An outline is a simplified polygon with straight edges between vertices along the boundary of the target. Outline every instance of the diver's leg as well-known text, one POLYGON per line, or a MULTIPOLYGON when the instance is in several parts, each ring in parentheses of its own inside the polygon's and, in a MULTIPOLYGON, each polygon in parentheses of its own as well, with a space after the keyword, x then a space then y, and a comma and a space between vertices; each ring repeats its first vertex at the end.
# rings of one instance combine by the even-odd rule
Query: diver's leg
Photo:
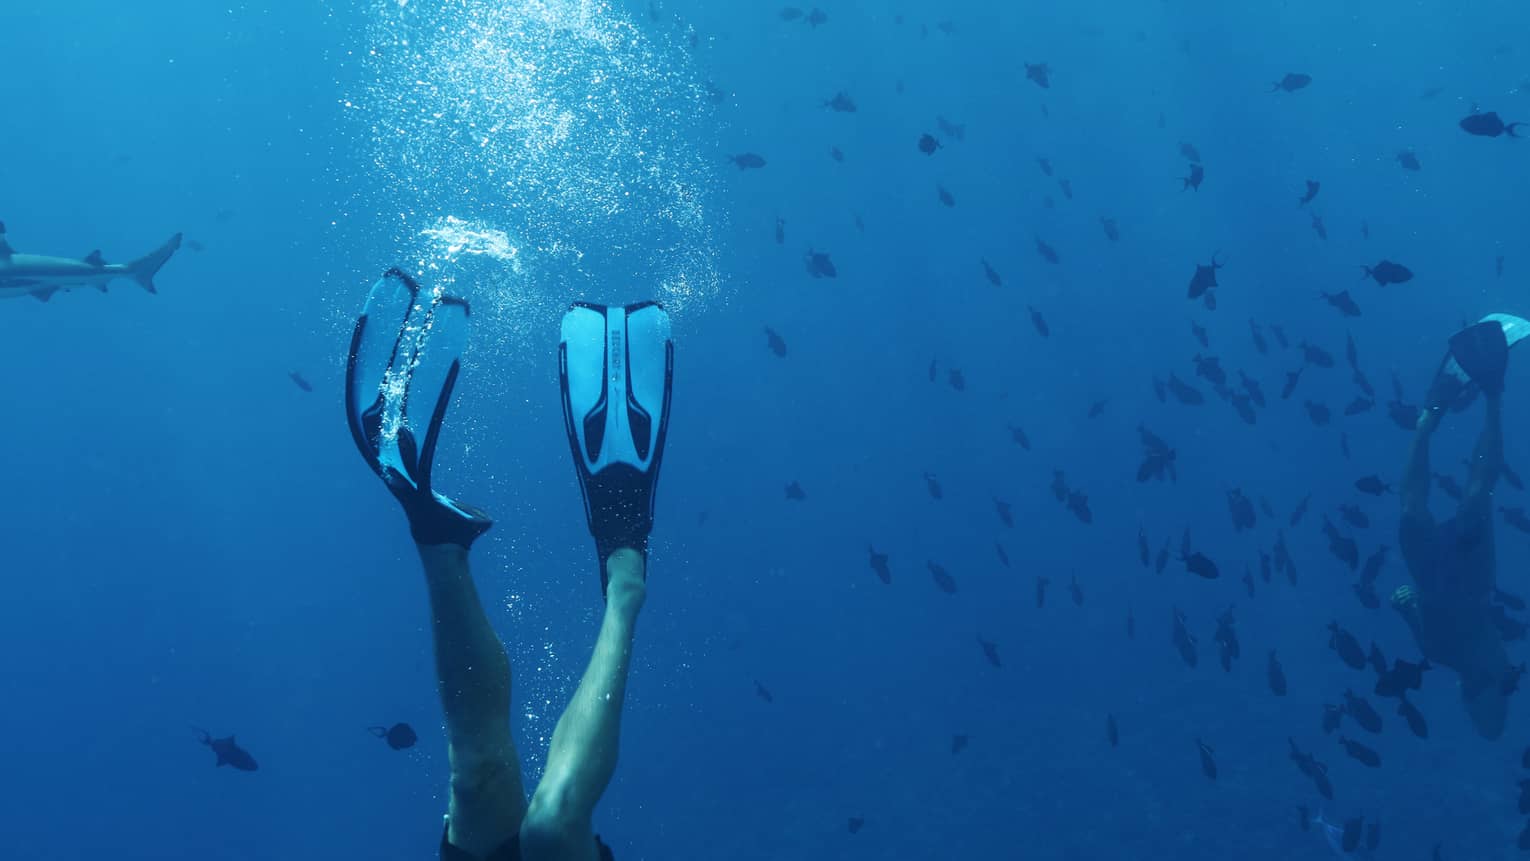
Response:
POLYGON ((646 596, 643 556, 631 549, 620 549, 605 562, 608 578, 606 608, 593 656, 572 699, 560 719, 553 734, 544 774, 535 790, 521 828, 521 843, 526 861, 592 861, 598 857, 592 824, 593 810, 612 777, 617 761, 619 729, 637 616, 646 596))
POLYGON ((526 808, 518 758, 509 729, 510 667, 505 650, 486 617, 470 573, 467 549, 455 544, 418 545, 429 593, 438 687, 446 722, 451 776, 448 839, 452 845, 483 859, 516 835, 526 808))
POLYGON ((1486 399, 1485 423, 1473 454, 1470 473, 1461 508, 1464 514, 1468 509, 1483 509, 1491 516, 1491 495, 1503 467, 1503 443, 1501 397, 1489 395, 1486 399))
POLYGON ((1424 410, 1420 415, 1409 450, 1407 460, 1400 484, 1400 494, 1403 516, 1421 513, 1428 517, 1428 498, 1432 480, 1429 451, 1433 432, 1437 429, 1440 418, 1440 410, 1424 410))
MULTIPOLYGON (((1429 451, 1432 434, 1438 426, 1441 410, 1426 409, 1420 415, 1410 447, 1399 489, 1402 507, 1399 525, 1399 545, 1406 565, 1411 575, 1420 588, 1430 588, 1437 554, 1437 528, 1427 503, 1432 480, 1429 451)), ((1412 587, 1405 585, 1394 591, 1390 602, 1408 625, 1422 651, 1425 642, 1417 594, 1412 587)))

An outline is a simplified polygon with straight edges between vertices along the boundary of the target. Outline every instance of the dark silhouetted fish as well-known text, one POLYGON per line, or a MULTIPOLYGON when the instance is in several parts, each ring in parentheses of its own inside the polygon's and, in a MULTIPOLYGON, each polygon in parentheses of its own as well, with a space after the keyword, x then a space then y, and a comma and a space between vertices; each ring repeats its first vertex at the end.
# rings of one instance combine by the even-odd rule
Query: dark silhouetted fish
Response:
POLYGON ((1033 307, 1028 306, 1028 310, 1033 326, 1042 337, 1049 337, 1050 331, 1048 324, 1040 312, 1033 307))
POLYGON ((1373 639, 1367 657, 1371 670, 1379 675, 1386 673, 1388 669, 1386 659, 1378 644, 1373 639))
POLYGON ((932 135, 924 132, 918 140, 917 146, 919 151, 926 155, 933 155, 941 146, 940 142, 932 135))
POLYGON ((1093 519, 1087 495, 1075 490, 1069 492, 1066 505, 1067 509, 1074 514, 1079 521, 1085 524, 1091 524, 1093 519))
POLYGON ((1422 714, 1413 703, 1404 696, 1399 703, 1397 714, 1402 716, 1415 736, 1422 738, 1428 738, 1428 729, 1427 722, 1422 714))
POLYGON ((1164 546, 1160 548, 1154 562, 1154 571, 1156 575, 1161 575, 1165 569, 1170 556, 1169 547, 1169 542, 1166 541, 1164 546))
POLYGON ((1350 317, 1361 317, 1361 310, 1348 291, 1344 290, 1334 294, 1322 292, 1321 296, 1333 307, 1340 311, 1343 316, 1350 317))
POLYGON ((1310 223, 1312 228, 1319 238, 1325 240, 1329 237, 1324 220, 1317 214, 1313 212, 1310 223))
POLYGON ((805 493, 798 481, 793 481, 785 487, 785 498, 792 501, 805 501, 805 493))
POLYGON ((1043 157, 1039 157, 1035 160, 1044 174, 1049 177, 1053 176, 1053 167, 1049 159, 1043 157))
POLYGON ((1355 384, 1367 398, 1374 398, 1375 394, 1374 390, 1365 375, 1359 368, 1355 368, 1352 379, 1355 384))
POLYGON ((1376 401, 1362 397, 1357 397, 1345 407, 1343 413, 1347 418, 1367 412, 1373 409, 1376 401))
POLYGON ((1141 565, 1145 568, 1150 567, 1151 563, 1149 544, 1145 529, 1139 527, 1138 544, 1138 552, 1141 565))
POLYGON ((1302 73, 1288 73, 1273 84, 1270 92, 1282 91, 1287 92, 1294 92, 1306 88, 1313 81, 1309 75, 1302 73))
POLYGON ((1107 398, 1092 403, 1086 415, 1086 419, 1095 419, 1102 416, 1109 402, 1107 398))
POLYGON ((1268 345, 1256 321, 1250 318, 1249 323, 1251 336, 1256 349, 1262 356, 1268 353, 1268 345))
POLYGON ((855 113, 857 110, 857 106, 853 99, 845 92, 839 91, 830 99, 823 102, 823 106, 835 112, 850 113, 855 113))
POLYGON ((1287 680, 1282 666, 1275 651, 1270 650, 1267 668, 1267 678, 1270 689, 1276 696, 1287 696, 1287 680))
MULTIPOLYGON (((1349 504, 1340 504, 1339 511, 1343 520, 1356 528, 1368 528, 1370 524, 1369 518, 1362 509, 1355 505, 1349 504)), ((1387 548, 1383 547, 1378 552, 1384 557, 1387 548)))
POLYGON ((1366 654, 1353 634, 1347 631, 1335 621, 1328 626, 1330 633, 1329 648, 1335 651, 1346 665, 1357 670, 1364 669, 1366 665, 1366 654))
POLYGON ((1306 190, 1304 194, 1299 197, 1298 205, 1303 206, 1313 200, 1319 193, 1321 186, 1320 182, 1312 180, 1306 180, 1306 190))
POLYGON ((809 249, 804 258, 805 269, 813 279, 825 278, 833 279, 837 277, 837 270, 828 253, 813 250, 809 249))
POLYGON ((759 681, 755 679, 754 684, 757 697, 768 704, 773 703, 774 699, 773 694, 759 681))
POLYGON ((1205 397, 1199 390, 1179 379, 1175 374, 1171 372, 1167 384, 1168 390, 1176 400, 1185 405, 1200 405, 1204 403, 1205 397))
POLYGON ((805 13, 800 8, 794 7, 783 7, 778 14, 780 20, 788 22, 795 21, 802 18, 805 13))
POLYGON ((1184 614, 1175 606, 1172 611, 1173 615, 1173 626, 1171 640, 1186 665, 1193 668, 1198 665, 1197 639, 1189 632, 1184 614))
POLYGON ((1045 63, 1034 64, 1024 63, 1026 78, 1043 88, 1050 88, 1049 74, 1050 72, 1048 65, 1045 63))
POLYGON ((1287 373, 1287 379, 1282 388, 1282 392, 1281 396, 1283 400, 1289 399, 1294 392, 1299 381, 1302 373, 1306 366, 1300 366, 1295 370, 1287 373))
POLYGON ((1102 216, 1099 220, 1105 235, 1108 240, 1113 242, 1119 240, 1120 235, 1117 223, 1114 218, 1106 217, 1102 216))
POLYGON ((291 371, 288 375, 292 382, 301 390, 305 392, 313 392, 313 387, 298 371, 291 371))
POLYGON ((1344 712, 1369 732, 1374 734, 1382 732, 1382 721, 1380 716, 1368 702, 1347 689, 1344 694, 1345 700, 1344 712))
POLYGON ((1403 697, 1408 690, 1421 690, 1424 673, 1433 668, 1427 658, 1417 662, 1412 662, 1395 658, 1391 668, 1380 672, 1374 691, 1376 695, 1386 697, 1403 697))
POLYGON ((1419 408, 1399 400, 1393 400, 1388 403, 1388 415, 1395 425, 1404 430, 1411 431, 1415 429, 1419 413, 1419 408))
POLYGON ((728 156, 728 158, 741 171, 753 169, 759 169, 766 166, 766 160, 760 155, 753 153, 744 153, 728 156))
POLYGON ((1329 408, 1325 405, 1311 401, 1305 401, 1305 408, 1311 422, 1316 426, 1322 427, 1326 426, 1330 423, 1331 415, 1329 408))
POLYGON ((1070 577, 1069 591, 1071 599, 1076 606, 1083 606, 1084 602, 1084 596, 1080 585, 1077 580, 1076 575, 1070 577))
POLYGON ((1349 566, 1353 572, 1358 568, 1358 548, 1356 542, 1351 538, 1342 534, 1325 514, 1322 529, 1329 543, 1330 552, 1337 558, 1349 566))
POLYGON ((998 557, 1002 565, 1008 569, 1010 566, 1010 561, 1007 553, 1004 549, 1002 545, 996 542, 995 545, 995 549, 998 557))
POLYGON ((937 127, 940 132, 947 137, 959 141, 964 141, 965 137, 965 125, 958 124, 941 116, 937 116, 936 121, 937 127))
POLYGON ((1501 279, 1504 269, 1504 262, 1505 258, 1504 255, 1498 255, 1495 260, 1495 276, 1501 279))
POLYGON ((1354 852, 1359 846, 1362 838, 1363 830, 1363 817, 1357 817, 1346 820, 1343 824, 1340 841, 1341 850, 1345 853, 1354 852))
POLYGON ((1413 171, 1417 171, 1421 170, 1421 165, 1414 151, 1410 149, 1399 151, 1396 155, 1396 159, 1403 169, 1413 171))
POLYGON ((1223 386, 1226 382, 1226 374, 1220 363, 1219 359, 1213 356, 1203 356, 1197 353, 1192 359, 1196 367, 1196 374, 1211 382, 1215 386, 1223 386))
POLYGON ((1496 112, 1473 113, 1460 121, 1459 126, 1470 135, 1488 137, 1498 137, 1505 134, 1511 137, 1521 137, 1516 129, 1527 124, 1522 122, 1505 123, 1496 112))
POLYGON ((1240 382, 1250 401, 1257 406, 1261 408, 1265 407, 1266 403, 1262 388, 1258 382, 1239 369, 1240 382))
POLYGON ((1202 773, 1209 779, 1215 781, 1218 775, 1218 770, 1213 749, 1197 737, 1196 742, 1199 753, 1202 773))
POLYGON ((1201 344, 1203 348, 1209 348, 1209 337, 1207 332, 1204 327, 1192 320, 1190 324, 1192 335, 1201 344))
POLYGON ((1326 369, 1333 368, 1335 364, 1332 354, 1321 348, 1303 341, 1300 346, 1303 352, 1304 360, 1307 364, 1326 369))
POLYGON ((418 739, 417 735, 410 725, 406 723, 396 723, 390 727, 378 726, 368 727, 368 731, 378 738, 384 739, 389 747, 394 750, 403 750, 414 746, 418 739))
POLYGON ((956 205, 955 199, 951 192, 941 185, 937 184, 937 196, 940 203, 948 208, 956 205))
POLYGON ((1039 238, 1035 240, 1037 252, 1045 261, 1051 264, 1058 264, 1060 260, 1059 256, 1054 248, 1039 238))
MULTIPOLYGON (((843 163, 845 159, 843 151, 837 146, 831 146, 830 153, 831 159, 838 163, 843 163)), ((857 225, 858 229, 864 229, 864 225, 860 221, 859 216, 857 216, 857 225)))
POLYGON ((1197 163, 1193 163, 1189 165, 1189 172, 1188 176, 1182 178, 1182 191, 1188 189, 1197 191, 1203 182, 1205 173, 1202 165, 1197 163))
POLYGON ((994 286, 1002 286, 1002 279, 1000 275, 986 259, 979 259, 983 268, 986 279, 994 286))
POLYGON ((927 485, 927 491, 932 498, 938 500, 943 499, 943 490, 941 485, 934 473, 926 472, 923 477, 927 485))
POLYGON ((1303 518, 1308 509, 1312 495, 1309 493, 1301 500, 1292 512, 1289 519, 1288 524, 1291 528, 1297 526, 1303 518))
POLYGON ((1065 198, 1071 200, 1073 197, 1070 180, 1064 178, 1058 180, 1058 185, 1065 198))
POLYGON ((1181 142, 1179 145, 1179 152, 1185 159, 1191 162, 1201 162, 1202 160, 1198 151, 1194 146, 1187 142, 1181 142))
POLYGON ((774 234, 775 240, 778 245, 784 244, 785 238, 785 221, 778 216, 775 220, 775 227, 774 234))
POLYGON ((1219 661, 1225 672, 1231 671, 1233 661, 1241 655, 1241 649, 1234 627, 1234 617, 1233 612, 1230 607, 1218 617, 1214 640, 1218 647, 1219 661))
POLYGON ((778 357, 785 357, 787 354, 787 346, 783 338, 770 327, 765 327, 764 331, 767 337, 767 345, 771 352, 778 357))
POLYGON ((1229 510, 1236 532, 1254 528, 1256 524, 1256 515, 1253 503, 1243 492, 1240 488, 1232 488, 1227 491, 1226 496, 1229 510))
POLYGON ((215 739, 205 730, 193 728, 200 736, 199 741, 212 749, 216 756, 216 767, 227 765, 236 770, 252 772, 258 770, 258 765, 253 757, 236 743, 235 735, 220 739, 215 739))
POLYGON ((862 828, 865 820, 861 817, 849 817, 847 827, 849 834, 857 834, 862 828))
POLYGON ((1002 500, 995 498, 994 501, 996 512, 1002 523, 1007 527, 1013 527, 1014 523, 1010 504, 1002 500))
POLYGON ((964 375, 959 369, 953 368, 948 370, 948 382, 951 387, 958 392, 965 391, 966 385, 964 375))
POLYGON ((1046 594, 1046 590, 1051 580, 1043 575, 1036 578, 1035 593, 1035 602, 1038 609, 1044 608, 1046 594))
POLYGON ((1347 738, 1341 734, 1338 739, 1340 744, 1345 748, 1347 754, 1352 758, 1369 767, 1379 768, 1381 764, 1379 754, 1374 750, 1358 742, 1347 738))
POLYGON ((1281 349, 1287 349, 1289 345, 1288 339, 1284 332, 1283 327, 1277 324, 1270 324, 1269 327, 1277 343, 1281 349))
POLYGON ((969 743, 969 737, 964 734, 954 734, 951 741, 950 750, 951 754, 955 755, 959 753, 967 747, 969 743))
POLYGON ((1413 273, 1406 266, 1387 260, 1383 260, 1374 266, 1362 266, 1363 272, 1363 277, 1370 277, 1380 286, 1405 283, 1412 279, 1413 273))
POLYGON ((1010 425, 1008 428, 1012 438, 1012 441, 1026 451, 1031 451, 1031 445, 1028 436, 1024 430, 1018 426, 1010 425))
POLYGON ((1053 479, 1050 485, 1050 489, 1055 498, 1059 502, 1065 502, 1069 491, 1064 474, 1061 470, 1055 470, 1053 479))
POLYGON ((981 635, 977 635, 977 641, 981 648, 985 657, 990 664, 996 668, 1002 667, 996 644, 985 640, 981 635))
POLYGON ((1354 485, 1357 490, 1367 494, 1378 496, 1392 492, 1391 486, 1383 481, 1376 475, 1368 475, 1355 481, 1354 485))
POLYGON ((873 546, 868 546, 869 558, 869 566, 884 585, 891 583, 891 575, 888 555, 877 552, 873 546))
POLYGON ((828 18, 827 14, 820 9, 814 8, 808 14, 805 20, 811 27, 816 29, 819 26, 827 22, 828 18))
POLYGON ((941 565, 928 560, 927 567, 938 588, 943 592, 949 595, 957 594, 957 585, 952 576, 941 565))

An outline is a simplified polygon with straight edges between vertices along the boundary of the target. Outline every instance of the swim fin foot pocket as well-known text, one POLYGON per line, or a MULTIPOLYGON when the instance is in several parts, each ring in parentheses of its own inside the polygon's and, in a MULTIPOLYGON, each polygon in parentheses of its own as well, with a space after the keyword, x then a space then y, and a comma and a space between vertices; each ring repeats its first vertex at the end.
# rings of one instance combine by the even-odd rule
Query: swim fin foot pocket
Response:
POLYGON ((388 270, 373 286, 354 330, 348 357, 345 399, 349 429, 360 453, 404 508, 414 540, 421 545, 456 544, 466 549, 493 524, 482 510, 457 502, 433 489, 431 481, 437 441, 460 369, 460 358, 466 342, 469 307, 467 301, 435 291, 423 291, 411 277, 396 268, 388 270))
POLYGON ((607 584, 606 560, 619 548, 632 548, 646 556, 654 515, 655 494, 667 431, 673 371, 673 346, 669 316, 656 302, 611 307, 578 302, 563 317, 559 350, 560 382, 566 429, 575 464, 590 531, 595 540, 603 592, 607 584))
POLYGON ((1494 396, 1502 393, 1508 357, 1509 345, 1503 327, 1496 321, 1486 320, 1467 327, 1450 338, 1450 355, 1471 380, 1486 394, 1494 396))

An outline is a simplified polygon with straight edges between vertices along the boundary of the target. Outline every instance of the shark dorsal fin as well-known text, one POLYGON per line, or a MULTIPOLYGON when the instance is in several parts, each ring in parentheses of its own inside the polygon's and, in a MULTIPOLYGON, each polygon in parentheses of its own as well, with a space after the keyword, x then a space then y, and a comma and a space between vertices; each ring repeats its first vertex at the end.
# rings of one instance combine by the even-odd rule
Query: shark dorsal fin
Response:
POLYGON ((98 249, 93 251, 84 258, 84 262, 92 266, 101 267, 105 266, 106 262, 100 250, 98 249))

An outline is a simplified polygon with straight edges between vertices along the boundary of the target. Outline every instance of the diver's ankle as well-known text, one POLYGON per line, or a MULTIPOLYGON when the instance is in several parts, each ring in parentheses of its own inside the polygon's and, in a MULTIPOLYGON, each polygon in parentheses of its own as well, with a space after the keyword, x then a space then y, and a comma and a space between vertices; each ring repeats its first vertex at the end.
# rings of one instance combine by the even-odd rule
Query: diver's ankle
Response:
MULTIPOLYGON (((636 565, 621 565, 608 563, 608 577, 606 593, 607 612, 616 614, 621 619, 629 623, 634 621, 646 598, 646 581, 643 575, 643 566, 640 556, 636 565)), ((611 557, 614 561, 621 551, 611 557)))

